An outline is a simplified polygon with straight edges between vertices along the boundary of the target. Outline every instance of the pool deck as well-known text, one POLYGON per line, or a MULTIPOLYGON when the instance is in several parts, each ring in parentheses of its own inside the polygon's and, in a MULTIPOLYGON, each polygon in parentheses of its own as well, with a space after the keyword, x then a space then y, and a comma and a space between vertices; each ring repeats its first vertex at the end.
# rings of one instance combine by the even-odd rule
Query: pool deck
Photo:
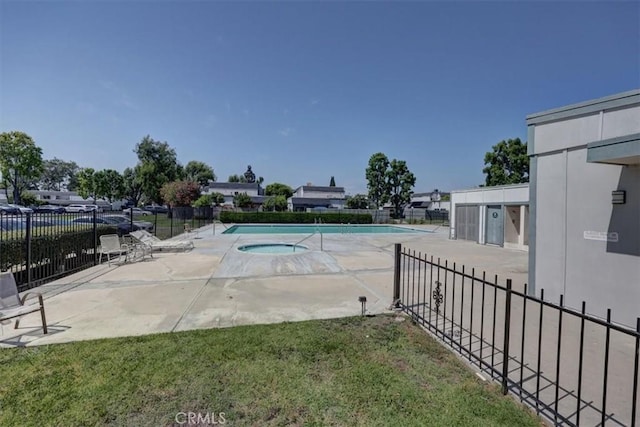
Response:
POLYGON ((298 243, 304 235, 222 235, 223 228, 219 224, 214 231, 211 225, 198 230, 197 236, 190 234, 195 247, 192 251, 172 253, 156 253, 153 258, 109 266, 102 264, 34 289, 44 295, 49 334, 43 335, 37 313, 25 316, 17 330, 10 324, 0 325, 0 347, 40 345, 90 339, 129 336, 197 329, 351 316, 360 314, 359 296, 367 296, 367 312, 373 314, 387 312, 392 299, 394 243, 401 243, 412 249, 477 268, 523 284, 526 280, 528 253, 448 239, 448 228, 421 226, 435 233, 386 234, 331 234, 309 237, 302 243, 311 250, 300 254, 282 255, 244 253, 237 251, 239 245, 254 243, 298 243))

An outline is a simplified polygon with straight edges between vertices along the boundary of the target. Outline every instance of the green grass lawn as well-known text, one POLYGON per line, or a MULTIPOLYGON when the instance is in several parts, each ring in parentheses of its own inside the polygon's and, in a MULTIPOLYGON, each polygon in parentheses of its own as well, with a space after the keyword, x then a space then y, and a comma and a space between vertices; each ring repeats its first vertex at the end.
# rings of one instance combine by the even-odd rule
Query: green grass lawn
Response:
POLYGON ((449 426, 540 426, 542 422, 511 398, 502 396, 496 384, 483 383, 459 360, 408 320, 398 322, 392 315, 372 318, 352 318, 171 333, 140 337, 90 341, 31 348, 0 350, 0 426, 21 425, 175 425, 178 412, 199 412, 203 415, 224 413, 225 425, 236 425, 449 426))

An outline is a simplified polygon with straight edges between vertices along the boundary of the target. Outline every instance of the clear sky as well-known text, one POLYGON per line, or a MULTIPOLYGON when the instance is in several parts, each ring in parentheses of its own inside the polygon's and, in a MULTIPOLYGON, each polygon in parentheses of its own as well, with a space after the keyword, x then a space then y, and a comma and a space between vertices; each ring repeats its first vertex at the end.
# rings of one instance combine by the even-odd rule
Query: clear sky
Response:
POLYGON ((350 193, 366 192, 365 169, 370 155, 379 151, 406 162, 417 178, 415 192, 469 188, 483 183, 483 154, 502 139, 519 137, 526 141, 525 115, 640 87, 640 2, 338 2, 88 1, 0 1, 0 132, 18 130, 28 133, 44 151, 44 157, 73 160, 83 167, 123 169, 137 162, 133 147, 147 134, 174 147, 182 164, 198 159, 212 165, 220 181, 245 171, 248 164, 268 183, 279 181, 295 187, 305 184, 328 185, 331 176, 350 193))

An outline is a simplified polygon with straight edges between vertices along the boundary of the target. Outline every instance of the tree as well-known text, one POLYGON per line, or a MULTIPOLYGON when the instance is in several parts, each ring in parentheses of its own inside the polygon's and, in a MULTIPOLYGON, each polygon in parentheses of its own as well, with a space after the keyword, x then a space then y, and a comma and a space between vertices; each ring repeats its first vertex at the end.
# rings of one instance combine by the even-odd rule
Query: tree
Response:
POLYGON ((95 173, 94 178, 96 186, 96 193, 98 197, 105 199, 110 203, 123 198, 125 194, 125 182, 123 176, 118 172, 112 169, 104 169, 106 170, 99 171, 95 173))
POLYGON ((238 194, 234 196, 234 198, 233 202, 235 207, 244 208, 248 207, 252 207, 253 205, 251 198, 246 192, 243 192, 238 194))
POLYGON ((278 182, 267 185, 265 189, 265 194, 268 196, 276 196, 280 195, 285 197, 287 199, 293 195, 293 191, 292 188, 285 184, 279 183, 278 182))
POLYGON ((331 187, 335 187, 336 185, 335 181, 334 176, 331 176, 329 186, 331 187))
POLYGON ((393 159, 390 163, 390 169, 386 171, 387 183, 390 193, 390 197, 389 198, 394 207, 396 217, 401 217, 401 209, 402 205, 409 203, 413 192, 412 189, 415 184, 416 180, 415 176, 409 170, 405 161, 393 159))
POLYGON ((94 169, 90 168, 84 168, 79 171, 77 175, 78 183, 78 187, 77 191, 80 196, 85 199, 91 198, 95 204, 95 202, 98 196, 98 189, 96 179, 96 173, 94 169))
POLYGON ((346 202, 346 204, 347 208, 352 209, 367 209, 368 207, 368 201, 365 195, 359 194, 355 194, 357 195, 347 197, 346 202))
POLYGON ((247 182, 246 178, 242 175, 233 174, 235 175, 229 175, 227 182, 232 183, 245 183, 247 182))
POLYGON ((384 204, 389 199, 389 191, 386 173, 389 166, 389 161, 386 155, 380 152, 372 155, 370 158, 366 171, 366 175, 368 191, 368 197, 373 207, 377 208, 384 204))
POLYGON ((264 179, 261 175, 257 180, 256 182, 260 185, 262 185, 264 181, 264 179))
POLYGON ((160 191, 162 199, 166 201, 171 207, 187 207, 192 205, 200 196, 200 187, 198 183, 191 181, 176 181, 164 184, 160 191))
POLYGON ((266 211, 285 211, 288 209, 287 198, 282 195, 271 196, 271 197, 267 198, 263 204, 263 209, 266 211))
POLYGON ((163 185, 169 182, 177 181, 181 178, 182 168, 178 163, 176 153, 174 149, 170 147, 168 143, 153 140, 148 134, 136 146, 134 151, 138 157, 140 167, 137 172, 141 182, 144 195, 151 201, 162 205, 163 200, 160 191, 163 185))
POLYGON ((206 207, 217 206, 224 203, 224 195, 217 192, 209 194, 205 194, 201 196, 193 204, 194 207, 206 207))
POLYGON ((19 205, 21 201, 20 196, 23 191, 30 188, 32 183, 36 181, 40 176, 43 167, 42 154, 42 149, 35 144, 31 137, 25 133, 17 131, 0 133, 0 173, 5 184, 5 193, 8 193, 8 188, 11 187, 13 191, 13 202, 19 205))
POLYGON ((492 151, 485 154, 484 162, 486 166, 483 171, 486 176, 485 185, 490 186, 505 185, 529 182, 529 158, 527 154, 527 143, 522 143, 519 138, 513 139, 503 140, 492 147, 492 151))
POLYGON ((245 177, 247 183, 255 183, 256 178, 255 174, 252 170, 251 164, 247 166, 247 170, 244 174, 244 178, 245 177))
POLYGON ((216 177, 214 171, 212 167, 200 161, 189 161, 184 168, 184 180, 196 182, 201 186, 205 186, 211 181, 216 181, 216 177))
POLYGON ((42 174, 39 183, 39 187, 41 190, 52 191, 60 191, 68 185, 72 178, 79 169, 78 165, 74 161, 69 162, 56 158, 48 160, 44 160, 42 174))
POLYGON ((142 197, 143 191, 142 187, 143 187, 139 173, 139 165, 133 168, 126 168, 123 173, 123 197, 127 199, 131 202, 136 206, 139 204, 142 197))

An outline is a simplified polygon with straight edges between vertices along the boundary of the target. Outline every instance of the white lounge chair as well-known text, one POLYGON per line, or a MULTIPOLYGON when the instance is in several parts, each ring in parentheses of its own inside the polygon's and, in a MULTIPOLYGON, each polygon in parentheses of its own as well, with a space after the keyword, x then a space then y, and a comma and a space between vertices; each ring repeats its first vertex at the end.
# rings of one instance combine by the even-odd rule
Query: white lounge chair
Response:
POLYGON ((113 234, 108 235, 104 235, 100 236, 100 252, 99 263, 101 263, 102 257, 105 254, 107 259, 109 267, 111 260, 111 255, 118 254, 118 260, 122 257, 123 253, 125 257, 125 263, 128 259, 128 255, 131 249, 129 245, 121 243, 119 235, 113 234))
POLYGON ((6 320, 16 318, 15 327, 17 329, 20 321, 20 317, 35 312, 40 311, 41 315, 42 323, 44 334, 48 333, 42 294, 35 292, 26 292, 21 299, 19 296, 17 285, 12 272, 0 272, 0 323, 6 320), (25 305, 25 302, 32 297, 37 297, 39 304, 31 304, 25 305))
POLYGON ((193 242, 189 240, 162 240, 144 230, 138 230, 130 233, 130 235, 142 245, 146 245, 149 250, 185 250, 192 249, 194 246, 193 242))

